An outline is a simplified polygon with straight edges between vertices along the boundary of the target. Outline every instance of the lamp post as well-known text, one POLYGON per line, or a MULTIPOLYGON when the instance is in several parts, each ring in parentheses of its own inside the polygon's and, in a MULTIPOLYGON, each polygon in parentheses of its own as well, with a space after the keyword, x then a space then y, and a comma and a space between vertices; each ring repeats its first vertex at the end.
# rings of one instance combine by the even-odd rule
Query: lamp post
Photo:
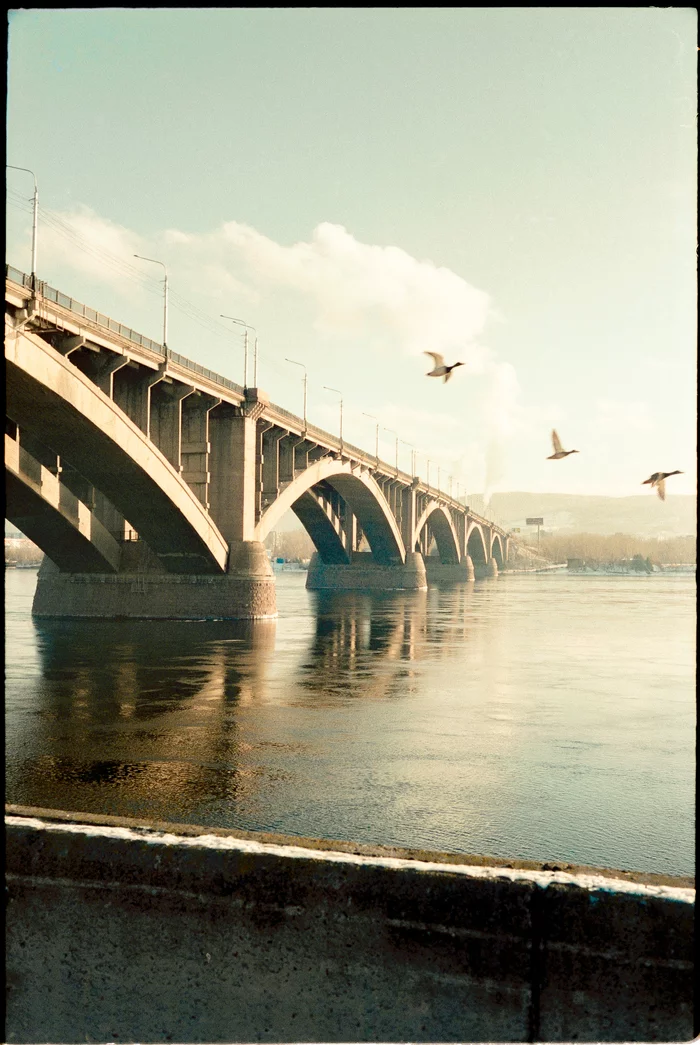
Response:
POLYGON ((428 493, 430 490, 430 466, 431 462, 429 458, 426 457, 426 465, 427 469, 426 476, 426 484, 428 488, 428 493))
POLYGON ((329 386, 324 386, 323 385, 324 389, 332 391, 339 395, 340 399, 340 451, 342 455, 343 449, 343 402, 342 393, 338 390, 329 386))
POLYGON ((411 476, 413 477, 415 474, 415 460, 417 452, 415 447, 411 444, 404 440, 400 440, 401 444, 408 446, 412 450, 411 463, 411 476))
POLYGON ((398 451, 399 437, 395 431, 384 427, 385 431, 389 432, 395 436, 395 464, 397 475, 399 470, 398 463, 398 451))
MULTIPOLYGON (((256 330, 244 321, 240 319, 221 314, 221 318, 226 318, 234 323, 245 327, 244 338, 244 392, 247 392, 248 350, 248 329, 256 330)), ((255 360, 254 381, 256 381, 257 375, 257 338, 256 336, 255 347, 255 352, 256 356, 255 360)))
POLYGON ((31 258, 31 267, 32 287, 36 292, 36 282, 37 278, 36 273, 37 247, 38 217, 38 189, 36 176, 33 171, 29 169, 6 164, 6 168, 23 171, 31 174, 34 180, 33 207, 32 239, 31 258))
POLYGON ((379 432, 380 424, 377 418, 373 415, 363 412, 363 416, 366 416, 372 419, 376 422, 375 439, 375 450, 376 466, 378 469, 379 463, 379 455, 378 451, 379 443, 379 432))
POLYGON ((304 370, 303 383, 303 416, 304 432, 306 435, 307 425, 307 369, 305 364, 295 361, 285 357, 285 360, 295 365, 301 366, 304 370))
POLYGON ((168 304, 168 279, 167 270, 165 264, 161 261, 144 257, 134 253, 134 257, 154 263, 162 266, 164 270, 164 301, 163 324, 163 350, 165 358, 168 359, 167 336, 168 304))

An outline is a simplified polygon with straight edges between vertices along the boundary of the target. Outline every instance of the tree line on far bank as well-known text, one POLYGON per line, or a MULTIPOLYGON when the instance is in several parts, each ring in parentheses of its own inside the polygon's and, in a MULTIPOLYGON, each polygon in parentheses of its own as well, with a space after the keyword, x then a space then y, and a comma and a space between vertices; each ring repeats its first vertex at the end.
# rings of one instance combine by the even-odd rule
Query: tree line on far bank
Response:
MULTIPOLYGON (((606 535, 583 533, 554 534, 541 532, 539 546, 534 538, 520 541, 544 558, 554 562, 564 562, 569 559, 579 559, 592 563, 612 563, 639 557, 659 565, 696 562, 696 539, 694 535, 677 536, 660 539, 621 534, 606 535)), ((306 530, 270 534, 265 543, 274 555, 289 560, 309 560, 315 548, 306 530)), ((26 563, 39 563, 43 557, 41 550, 27 539, 5 546, 5 560, 26 563)))
POLYGON ((640 537, 621 533, 603 535, 599 534, 579 533, 554 534, 541 532, 539 546, 536 540, 527 540, 528 545, 550 560, 556 562, 564 562, 570 559, 577 559, 592 563, 614 563, 626 560, 641 559, 657 565, 696 563, 696 535, 675 536, 661 539, 640 537))

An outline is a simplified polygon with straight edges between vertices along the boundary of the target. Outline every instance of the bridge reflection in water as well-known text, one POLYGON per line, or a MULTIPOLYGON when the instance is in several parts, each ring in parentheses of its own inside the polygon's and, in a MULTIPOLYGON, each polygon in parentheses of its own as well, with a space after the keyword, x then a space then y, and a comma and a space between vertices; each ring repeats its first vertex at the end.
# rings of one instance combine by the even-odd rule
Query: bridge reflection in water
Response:
POLYGON ((43 682, 26 710, 8 767, 8 800, 19 804, 228 826, 272 827, 259 819, 261 805, 267 806, 270 789, 287 789, 289 773, 296 774, 311 760, 319 770, 327 756, 326 749, 354 729, 349 703, 409 700, 415 693, 418 662, 438 657, 444 645, 463 644, 467 636, 467 604, 474 591, 471 585, 409 592, 305 592, 296 577, 298 612, 279 625, 275 620, 176 622, 152 621, 34 621, 43 682))

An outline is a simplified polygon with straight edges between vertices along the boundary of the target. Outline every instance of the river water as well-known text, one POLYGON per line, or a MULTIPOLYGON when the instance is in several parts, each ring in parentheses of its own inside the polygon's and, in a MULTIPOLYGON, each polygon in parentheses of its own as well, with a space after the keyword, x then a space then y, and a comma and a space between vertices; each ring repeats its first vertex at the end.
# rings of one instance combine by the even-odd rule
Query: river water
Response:
POLYGON ((277 575, 278 620, 270 622, 39 622, 30 618, 36 571, 6 569, 6 798, 9 803, 354 841, 678 874, 694 874, 695 702, 695 575, 635 575, 520 574, 425 592, 376 594, 306 592, 304 572, 277 575))

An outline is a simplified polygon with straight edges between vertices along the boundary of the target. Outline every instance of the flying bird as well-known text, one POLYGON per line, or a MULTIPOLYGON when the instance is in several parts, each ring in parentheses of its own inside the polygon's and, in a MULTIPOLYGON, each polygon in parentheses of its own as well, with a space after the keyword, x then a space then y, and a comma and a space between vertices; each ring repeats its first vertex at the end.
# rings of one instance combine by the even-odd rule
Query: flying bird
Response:
POLYGON ((663 502, 665 499, 665 479, 676 474, 684 474, 680 471, 676 470, 668 473, 658 472, 653 473, 649 478, 642 483, 641 485, 650 484, 652 489, 656 488, 659 497, 663 502))
POLYGON ((445 365, 444 358, 440 353, 429 351, 423 353, 432 357, 434 361, 434 368, 425 376, 436 377, 443 376, 443 381, 446 382, 450 379, 452 371, 457 367, 465 364, 458 362, 450 366, 445 365))
POLYGON ((552 459, 556 460, 561 459, 573 453, 578 453, 578 450, 573 450, 567 451, 563 450, 561 443, 556 430, 552 430, 552 434, 551 434, 554 453, 546 459, 552 459))

